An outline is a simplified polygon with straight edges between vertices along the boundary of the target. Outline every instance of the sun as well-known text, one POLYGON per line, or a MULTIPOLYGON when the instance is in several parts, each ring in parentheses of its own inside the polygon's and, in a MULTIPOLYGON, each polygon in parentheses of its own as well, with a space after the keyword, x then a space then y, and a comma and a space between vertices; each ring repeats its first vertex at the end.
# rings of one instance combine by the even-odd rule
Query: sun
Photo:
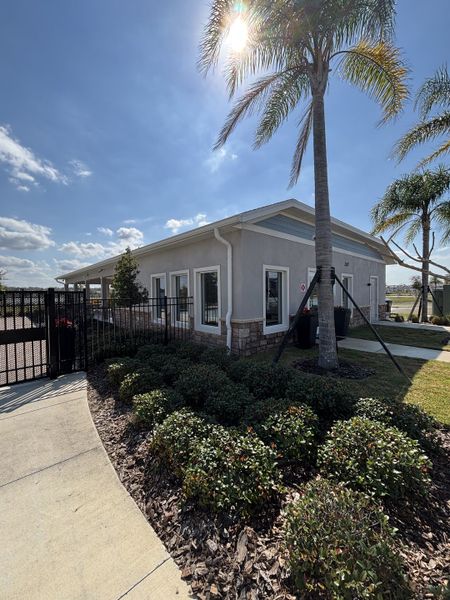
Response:
POLYGON ((248 36, 248 27, 246 22, 241 16, 237 16, 233 21, 230 27, 228 35, 228 42, 232 51, 238 53, 242 52, 247 44, 248 36))

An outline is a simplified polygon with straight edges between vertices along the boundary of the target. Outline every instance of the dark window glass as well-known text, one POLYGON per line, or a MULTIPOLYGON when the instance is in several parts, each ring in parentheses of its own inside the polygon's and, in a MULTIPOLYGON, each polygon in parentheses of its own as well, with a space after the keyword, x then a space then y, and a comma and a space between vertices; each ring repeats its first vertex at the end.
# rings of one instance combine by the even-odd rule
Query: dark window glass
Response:
POLYGON ((212 326, 218 326, 219 322, 218 307, 218 276, 217 272, 206 272, 201 274, 201 320, 202 324, 212 326))
MULTIPOLYGON (((352 294, 351 283, 351 278, 349 277, 344 276, 342 279, 342 283, 345 289, 351 294, 352 294)), ((351 304, 349 299, 347 295, 342 290, 342 304, 345 309, 351 308, 351 304)))
POLYGON ((270 326, 282 324, 283 320, 282 309, 282 279, 283 273, 275 271, 266 271, 265 287, 266 301, 266 326, 270 326))
POLYGON ((187 305, 188 291, 188 279, 187 275, 176 275, 175 278, 176 308, 176 321, 183 322, 188 321, 188 309, 187 305))
POLYGON ((156 318, 160 319, 165 317, 163 306, 164 298, 166 294, 166 287, 165 278, 160 277, 156 277, 153 281, 154 281, 154 288, 153 293, 156 300, 156 318))

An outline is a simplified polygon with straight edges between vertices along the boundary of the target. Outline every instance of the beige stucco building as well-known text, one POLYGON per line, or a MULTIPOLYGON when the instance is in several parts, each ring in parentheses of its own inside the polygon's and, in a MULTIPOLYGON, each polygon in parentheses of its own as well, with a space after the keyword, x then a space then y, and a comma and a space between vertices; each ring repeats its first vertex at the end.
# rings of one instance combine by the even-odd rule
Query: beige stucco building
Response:
MULTIPOLYGON (((213 344, 227 344, 234 350, 247 354, 277 343, 288 327, 290 317, 295 313, 315 272, 314 237, 314 209, 296 200, 288 200, 245 212, 142 247, 132 251, 139 265, 141 283, 148 289, 151 297, 188 295, 193 297, 192 325, 195 339, 213 344)), ((386 265, 393 262, 381 240, 339 220, 332 218, 333 246, 333 263, 337 274, 372 321, 379 320, 384 309, 386 265)), ((56 279, 70 286, 101 284, 102 297, 108 297, 115 266, 119 257, 114 257, 75 271, 61 275, 56 279)), ((347 298, 342 296, 342 291, 335 285, 335 305, 347 305, 347 298)), ((361 317, 353 310, 352 321, 356 325, 361 317)))

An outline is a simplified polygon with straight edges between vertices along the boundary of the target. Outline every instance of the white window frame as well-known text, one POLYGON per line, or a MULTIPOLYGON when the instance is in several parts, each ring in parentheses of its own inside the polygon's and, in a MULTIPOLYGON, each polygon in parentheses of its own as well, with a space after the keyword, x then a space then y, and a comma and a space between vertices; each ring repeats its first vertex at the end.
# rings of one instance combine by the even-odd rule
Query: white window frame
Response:
MULTIPOLYGON (((350 279, 350 289, 348 290, 351 296, 353 297, 354 289, 354 275, 349 273, 341 273, 341 281, 343 285, 343 278, 345 277, 350 279)), ((344 291, 341 287, 341 306, 344 306, 344 291)), ((353 303, 349 300, 348 302, 350 310, 351 310, 351 316, 353 316, 353 303)))
POLYGON ((221 331, 221 280, 220 265, 211 266, 193 269, 194 279, 194 328, 198 331, 220 335, 221 331), (215 326, 202 324, 201 305, 201 299, 202 295, 201 286, 201 273, 217 272, 218 296, 218 324, 215 326))
MULTIPOLYGON (((167 297, 167 275, 164 271, 164 273, 160 273, 152 274, 151 277, 151 298, 156 298, 154 288, 154 280, 158 278, 163 279, 164 279, 165 285, 165 294, 167 297)), ((164 323, 165 319, 161 317, 162 318, 156 317, 154 318, 152 313, 152 319, 154 323, 164 323)))
MULTIPOLYGON (((173 271, 169 272, 169 280, 170 296, 175 299, 176 295, 176 286, 174 280, 176 276, 185 275, 187 276, 187 280, 188 298, 190 295, 190 274, 188 268, 183 270, 173 271)), ((174 318, 173 320, 176 326, 184 326, 187 324, 182 321, 178 321, 174 318)))
POLYGON ((265 335, 282 332, 287 330, 289 326, 289 289, 290 271, 289 267, 269 265, 263 265, 262 274, 262 289, 263 293, 262 295, 263 317, 263 334, 265 335), (282 273, 282 323, 275 325, 266 325, 266 271, 274 271, 282 273))
MULTIPOLYGON (((308 267, 307 272, 307 291, 317 270, 316 267, 308 267)), ((311 296, 308 300, 307 304, 307 308, 311 309, 314 305, 311 304, 311 296)))
POLYGON ((379 276, 373 275, 369 275, 369 281, 371 285, 369 287, 369 316, 370 322, 375 322, 379 320, 379 306, 380 302, 379 293, 379 276), (372 288, 373 288, 372 283, 372 279, 376 279, 376 291, 377 297, 376 312, 375 319, 372 319, 372 297, 373 293, 372 288))

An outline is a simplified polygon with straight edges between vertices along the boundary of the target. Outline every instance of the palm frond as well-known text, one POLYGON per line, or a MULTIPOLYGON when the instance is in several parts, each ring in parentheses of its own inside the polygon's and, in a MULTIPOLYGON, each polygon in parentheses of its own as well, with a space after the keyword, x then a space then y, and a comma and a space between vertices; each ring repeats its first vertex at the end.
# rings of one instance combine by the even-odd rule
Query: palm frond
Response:
POLYGON ((416 218, 416 214, 412 212, 406 212, 406 211, 381 219, 373 218, 374 223, 373 232, 375 234, 383 233, 392 229, 395 227, 399 229, 409 224, 412 219, 416 218))
POLYGON ((422 227, 422 223, 421 219, 418 217, 412 221, 405 234, 405 240, 408 245, 412 244, 415 239, 419 233, 422 227))
POLYGON ((290 177, 289 188, 293 187, 297 182, 300 174, 303 158, 305 153, 312 128, 313 122, 313 103, 311 102, 302 117, 299 123, 300 130, 298 140, 293 158, 290 177))
POLYGON ((224 125, 221 130, 214 146, 215 151, 225 144, 228 138, 236 126, 245 116, 249 116, 261 106, 271 87, 286 72, 277 72, 260 79, 250 86, 247 92, 240 98, 239 98, 229 114, 224 125))
POLYGON ((294 69, 286 72, 278 79, 277 83, 272 86, 263 110, 262 118, 257 128, 255 138, 254 149, 258 148, 269 140, 299 102, 301 99, 306 97, 310 92, 310 81, 309 76, 303 69, 294 69))
POLYGON ((441 157, 450 151, 450 140, 446 141, 441 146, 430 155, 424 159, 419 163, 417 167, 418 169, 422 168, 430 163, 436 159, 441 157))
POLYGON ((438 136, 450 133, 450 112, 446 112, 441 115, 420 123, 408 131, 396 144, 393 151, 393 155, 397 157, 398 162, 402 161, 405 157, 413 148, 417 146, 433 140, 438 136))
POLYGON ((357 86, 380 104, 384 114, 381 124, 396 116, 403 108, 403 106, 409 95, 408 87, 406 82, 408 70, 401 58, 399 50, 387 42, 373 44, 363 39, 355 46, 347 50, 337 52, 334 56, 340 56, 339 67, 340 74, 351 83, 357 86))
POLYGON ((442 230, 442 235, 441 239, 442 243, 447 243, 450 239, 450 201, 448 200, 441 203, 436 209, 434 214, 439 226, 442 230))
POLYGON ((416 95, 415 104, 415 109, 418 110, 422 120, 428 117, 433 108, 437 106, 446 108, 450 107, 450 78, 446 65, 437 70, 433 77, 427 79, 419 89, 416 95))
POLYGON ((200 56, 198 62, 198 67, 200 71, 206 75, 210 69, 216 65, 218 61, 222 44, 230 25, 230 17, 233 13, 234 0, 214 0, 212 3, 209 18, 205 26, 203 36, 200 45, 200 56))

